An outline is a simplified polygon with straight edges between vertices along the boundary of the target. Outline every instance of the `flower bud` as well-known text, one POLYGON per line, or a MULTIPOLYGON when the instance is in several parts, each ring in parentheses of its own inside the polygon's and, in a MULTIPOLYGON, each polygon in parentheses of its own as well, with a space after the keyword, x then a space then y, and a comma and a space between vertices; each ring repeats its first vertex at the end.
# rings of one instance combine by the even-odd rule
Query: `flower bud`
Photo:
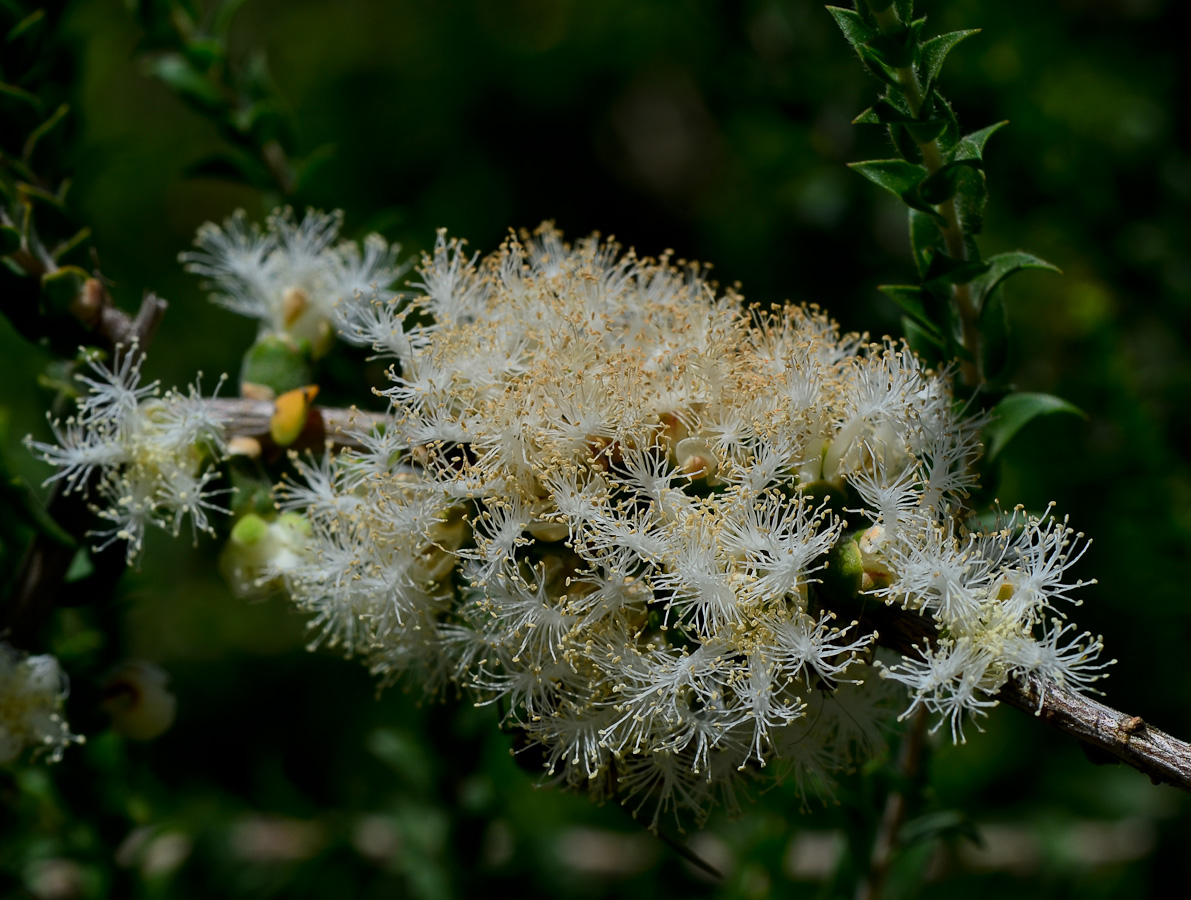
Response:
POLYGON ((149 662, 128 659, 111 673, 104 685, 102 705, 111 717, 113 730, 130 740, 145 741, 158 737, 172 725, 176 714, 176 698, 167 688, 168 676, 165 671, 149 662))

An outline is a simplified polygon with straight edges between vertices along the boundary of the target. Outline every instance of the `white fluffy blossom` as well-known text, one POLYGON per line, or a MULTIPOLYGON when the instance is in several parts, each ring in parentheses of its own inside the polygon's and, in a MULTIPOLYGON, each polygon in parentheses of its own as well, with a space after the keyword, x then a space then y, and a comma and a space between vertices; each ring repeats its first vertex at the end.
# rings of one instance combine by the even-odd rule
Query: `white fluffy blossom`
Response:
POLYGON ((825 789, 832 773, 875 752, 901 683, 903 709, 927 708, 961 741, 966 717, 984 713, 1010 674, 1030 672, 1082 689, 1099 676, 1099 641, 1052 624, 1049 614, 1074 585, 1063 574, 1078 557, 1064 524, 1018 514, 992 535, 973 530, 962 516, 982 423, 960 416, 945 374, 928 370, 905 347, 844 335, 815 308, 795 307, 764 315, 748 312, 734 293, 718 294, 695 267, 642 259, 592 237, 570 247, 547 225, 483 259, 441 234, 410 295, 359 294, 339 304, 344 336, 391 360, 391 421, 362 448, 299 465, 300 479, 280 489, 287 516, 304 512, 310 527, 300 543, 255 568, 256 584, 284 584, 327 641, 362 657, 386 680, 408 671, 432 692, 451 680, 502 709, 506 723, 539 748, 549 776, 600 795, 613 793, 656 824, 662 812, 734 802, 741 779, 770 762, 808 790, 825 789), (861 607, 830 568, 835 549, 857 541, 863 588, 924 618, 922 649, 873 665, 874 631, 843 616, 861 607), (862 507, 848 511, 838 500, 849 493, 862 507))
POLYGON ((90 390, 79 397, 74 414, 65 420, 49 420, 55 441, 51 444, 26 438, 26 444, 42 459, 58 469, 45 483, 61 482, 67 492, 84 492, 92 502, 102 523, 93 533, 100 548, 118 540, 127 542, 130 562, 140 551, 147 526, 154 525, 177 535, 188 519, 193 533, 212 531, 208 514, 219 509, 212 498, 223 491, 211 486, 219 474, 210 463, 224 452, 220 426, 196 385, 184 393, 172 390, 162 393, 156 383, 140 385, 142 357, 135 344, 131 349, 118 348, 111 367, 92 357, 86 366, 90 374, 78 377, 90 390))
MULTIPOLYGON (((353 241, 337 242, 343 215, 309 210, 299 222, 289 208, 270 216, 266 230, 248 224, 242 210, 224 222, 222 227, 210 223, 201 228, 195 242, 197 250, 180 255, 188 271, 207 277, 216 302, 260 322, 260 333, 284 333, 309 342, 316 357, 328 350, 333 337, 337 303, 363 294, 390 310, 396 295, 387 289, 405 269, 396 263, 397 250, 377 235, 369 235, 362 248, 353 241)), ((350 329, 350 319, 339 322, 350 329)), ((382 333, 368 333, 374 340, 382 333)))
MULTIPOLYGON (((310 615, 315 641, 361 658, 385 681, 412 677, 433 694, 452 684, 495 706, 551 779, 623 800, 656 826, 662 813, 736 803, 741 785, 763 766, 808 791, 830 790, 831 775, 881 751, 883 723, 923 707, 960 742, 966 720, 985 713, 1009 677, 1026 673, 1082 690, 1102 675, 1099 639, 1063 623, 1078 582, 1068 574, 1087 544, 1054 516, 1016 513, 989 532, 963 508, 980 450, 980 420, 964 416, 952 397, 947 372, 931 371, 903 345, 845 334, 817 308, 796 305, 763 314, 710 283, 695 265, 640 258, 594 236, 569 246, 550 225, 510 240, 483 259, 441 233, 407 295, 387 288, 398 272, 387 249, 332 248, 338 218, 282 214, 263 234, 238 219, 203 230, 189 266, 219 283, 226 304, 261 319, 263 328, 286 328, 286 290, 298 285, 323 322, 334 316, 343 337, 390 361, 389 416, 382 429, 356 435, 360 448, 302 461, 276 491, 282 515, 270 522, 250 515, 237 524, 224 563, 234 585, 247 595, 282 588, 310 615), (877 635, 862 610, 883 599, 922 625, 919 644, 875 659, 877 635)), ((72 489, 95 477, 124 534, 152 521, 174 529, 187 514, 201 525, 208 474, 195 458, 169 488, 153 480, 163 467, 153 447, 186 445, 202 416, 196 399, 151 397, 128 365, 100 377, 76 418, 54 426, 58 444, 36 446, 72 489)))
POLYGON ((14 761, 27 747, 38 753, 46 753, 51 761, 59 761, 66 747, 73 743, 82 743, 82 738, 71 733, 61 713, 67 693, 66 681, 55 658, 48 655, 29 656, 0 641, 0 765, 14 761))

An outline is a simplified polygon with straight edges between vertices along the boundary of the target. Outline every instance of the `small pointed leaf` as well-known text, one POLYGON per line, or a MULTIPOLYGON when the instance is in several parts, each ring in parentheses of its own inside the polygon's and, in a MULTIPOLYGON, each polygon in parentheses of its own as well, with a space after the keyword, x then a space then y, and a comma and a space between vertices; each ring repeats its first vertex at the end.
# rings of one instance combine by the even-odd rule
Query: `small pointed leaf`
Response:
POLYGON ((925 19, 920 19, 894 32, 883 32, 870 39, 866 44, 868 48, 879 61, 893 69, 906 68, 913 63, 920 33, 925 23, 925 19))
POLYGON ((859 53, 866 42, 878 34, 876 30, 869 27, 856 11, 828 5, 827 10, 833 17, 851 46, 859 53))
POLYGON ((0 224, 0 256, 6 255, 14 252, 20 248, 21 244, 21 235, 19 230, 14 226, 6 224, 0 224))
POLYGON ((988 259, 989 269, 985 275, 975 281, 979 301, 983 303, 992 295, 1003 281, 1019 271, 1026 269, 1042 269, 1060 273, 1060 269, 1047 261, 1023 251, 1012 251, 994 255, 988 259))
POLYGON ((916 322, 908 316, 902 316, 901 321, 904 336, 911 349, 928 364, 933 364, 939 360, 944 343, 942 339, 924 329, 916 322))
POLYGON ((226 101, 215 84, 201 73, 180 53, 170 52, 151 59, 147 65, 148 72, 192 105, 206 112, 223 112, 227 106, 226 101))
POLYGON ((996 459, 1013 438, 1029 423, 1040 416, 1058 414, 1072 414, 1086 419, 1087 415, 1071 403, 1055 396, 1041 393, 1013 393, 1001 400, 992 411, 995 418, 983 429, 983 438, 986 449, 986 459, 990 462, 996 459))
POLYGON ((924 279, 924 283, 938 285, 952 285, 969 283, 979 276, 989 271, 990 265, 978 259, 958 260, 944 253, 934 253, 924 279))
POLYGON ((76 266, 66 266, 43 276, 41 280, 42 294, 48 308, 57 314, 67 314, 72 304, 78 299, 89 276, 86 271, 76 266))
POLYGON ((0 82, 0 94, 19 101, 26 104, 40 114, 44 108, 41 100, 34 94, 17 86, 8 83, 0 82))
POLYGON ((941 250, 943 243, 940 231, 934 220, 927 214, 912 208, 909 213, 909 229, 912 248, 916 266, 920 278, 925 276, 934 255, 941 250))
POLYGON ((31 13, 15 25, 7 34, 5 40, 9 44, 14 43, 24 37, 35 37, 37 31, 45 27, 45 9, 38 9, 31 13))
POLYGON ((960 220, 968 237, 975 237, 983 230, 984 214, 988 196, 984 172, 975 168, 964 166, 958 168, 956 179, 957 192, 956 201, 960 220))
POLYGON ((944 120, 928 120, 930 121, 906 123, 905 127, 912 139, 920 145, 936 139, 946 130, 948 123, 944 120))
POLYGON ((935 36, 922 43, 920 49, 920 79, 928 90, 935 82, 945 60, 950 51, 961 41, 975 34, 979 33, 980 29, 971 29, 952 32, 935 36))
POLYGON ((942 336, 938 326, 928 313, 924 300, 924 292, 922 288, 914 285, 881 285, 877 288, 900 307, 906 315, 937 340, 942 336))
POLYGON ((29 135, 23 147, 22 156, 23 161, 27 163, 31 161, 32 155, 39 141, 53 130, 66 116, 70 107, 64 103, 59 106, 51 116, 35 128, 29 135))
POLYGON ((973 133, 963 136, 949 155, 951 162, 976 161, 981 161, 984 147, 989 137, 1004 126, 1008 124, 1008 120, 1003 120, 973 133))
POLYGON ((981 310, 979 318, 981 361, 981 369, 985 383, 991 386, 995 386, 1003 382, 1010 368, 1011 356, 1011 344, 1009 338, 1009 323, 1002 295, 998 292, 981 310))
POLYGON ((927 177, 928 171, 924 166, 897 159, 873 160, 848 164, 850 168, 882 187, 900 197, 914 190, 921 181, 927 177))

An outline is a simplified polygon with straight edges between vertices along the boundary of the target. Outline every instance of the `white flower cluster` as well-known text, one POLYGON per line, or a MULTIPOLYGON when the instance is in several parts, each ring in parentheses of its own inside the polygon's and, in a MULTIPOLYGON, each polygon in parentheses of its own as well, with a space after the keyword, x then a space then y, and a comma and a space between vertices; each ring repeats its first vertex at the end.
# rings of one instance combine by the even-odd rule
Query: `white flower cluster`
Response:
POLYGON ((108 525, 96 531, 98 550, 118 540, 126 542, 129 562, 140 552, 146 528, 150 523, 178 535, 184 519, 189 518, 194 532, 211 530, 207 512, 220 509, 210 498, 222 492, 209 486, 219 473, 211 461, 223 454, 222 433, 197 385, 182 393, 172 390, 161 394, 157 382, 140 386, 142 357, 135 344, 127 351, 119 348, 111 368, 92 358, 87 365, 93 376, 78 376, 89 390, 78 399, 76 413, 65 420, 49 420, 55 441, 49 444, 26 438, 26 443, 40 458, 59 469, 45 483, 62 482, 67 492, 81 491, 96 502, 96 512, 108 525))
POLYGON ((496 704, 552 776, 645 809, 653 824, 669 808, 703 811, 717 798, 732 805, 740 778, 771 762, 816 786, 881 743, 879 724, 899 682, 910 690, 908 710, 926 706, 962 740, 962 715, 983 713, 1010 674, 1031 672, 1078 689, 1099 676, 1099 641, 1059 623, 1071 584, 1064 573, 1076 557, 1065 522, 1016 514, 990 535, 963 523, 961 503, 979 453, 977 424, 958 415, 945 375, 928 371, 906 348, 845 335, 816 308, 746 309, 732 292, 719 296, 694 265, 639 259, 593 237, 570 247, 548 226, 482 260, 442 236, 420 270, 417 296, 361 292, 336 309, 342 336, 392 359, 391 420, 381 432, 360 435, 364 449, 299 465, 300 477, 278 488, 282 509, 307 517, 308 530, 290 530, 278 564, 256 557, 253 572, 260 583, 283 583, 328 643, 361 657, 386 679, 410 671, 431 690, 451 681, 496 704), (875 661, 876 635, 855 620, 873 597, 912 611, 925 622, 921 652, 875 661))
POLYGON ((51 761, 58 762, 69 743, 82 743, 82 738, 71 733, 60 712, 67 694, 66 681, 54 657, 47 655, 29 656, 0 641, 0 765, 15 761, 27 746, 46 753, 51 761))
POLYGON ((377 234, 367 237, 362 251, 355 242, 336 242, 343 214, 309 211, 299 223, 289 208, 270 217, 267 230, 248 224, 241 210, 219 227, 211 222, 201 228, 195 242, 198 250, 180 255, 188 270, 211 279, 210 286, 220 291, 212 299, 238 313, 259 320, 261 334, 285 333, 297 340, 308 341, 315 357, 328 351, 334 337, 332 322, 336 302, 362 291, 374 292, 376 284, 391 284, 406 269, 396 264, 397 247, 390 248, 377 234))
MULTIPOLYGON (((327 250, 339 219, 311 214, 299 226, 283 215, 265 236, 234 219, 223 230, 205 228, 191 265, 229 290, 223 301, 276 327, 287 283, 340 303, 311 302, 351 341, 393 361, 386 426, 357 436, 362 448, 297 463, 297 476, 277 487, 281 515, 272 524, 252 515, 236 525, 223 565, 246 594, 282 586, 312 618, 319 640, 361 658, 386 681, 407 674, 433 693, 452 683, 501 708, 524 753, 560 781, 627 802, 656 824, 665 810, 705 812, 716 800, 732 805, 742 780, 771 763, 811 791, 829 786, 831 774, 881 750, 883 722, 924 707, 960 741, 965 716, 982 715, 1010 676, 1027 673, 1079 690, 1101 676, 1100 642, 1063 621, 1074 583, 1066 573, 1087 546, 1056 518, 1015 513, 989 533, 962 509, 979 453, 978 422, 959 414, 945 373, 931 372, 904 346, 845 335, 815 307, 747 308, 732 291, 720 296, 694 265, 640 258, 594 236, 569 247, 549 225, 481 260, 441 234, 409 295, 389 290, 397 273, 387 248, 327 250), (885 603, 922 625, 919 646, 882 649, 865 612, 885 603)), ((120 537, 188 510, 202 526, 208 473, 185 452, 171 477, 154 447, 186 448, 213 429, 194 396, 147 400, 126 363, 99 380, 55 445, 36 445, 72 488, 103 466, 101 492, 120 537)))

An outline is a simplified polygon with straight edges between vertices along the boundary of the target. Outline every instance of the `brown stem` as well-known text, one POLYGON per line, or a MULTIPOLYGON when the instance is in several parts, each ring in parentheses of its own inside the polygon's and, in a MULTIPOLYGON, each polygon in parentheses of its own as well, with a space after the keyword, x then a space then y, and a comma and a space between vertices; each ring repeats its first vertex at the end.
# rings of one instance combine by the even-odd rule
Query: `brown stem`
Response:
MULTIPOLYGON (((1191 793, 1191 745, 1154 728, 1139 717, 1126 714, 1056 684, 1045 682, 1036 675, 1010 677, 996 696, 997 700, 1035 715, 1047 725, 1117 759, 1151 778, 1154 783, 1166 783, 1191 793)), ((934 645, 938 636, 931 621, 918 613, 870 601, 859 613, 860 626, 876 634, 878 644, 906 655, 917 655, 919 648, 934 645)), ((846 615, 856 618, 856 610, 836 603, 835 610, 842 619, 846 615)))
POLYGON ((996 697, 1002 702, 1035 715, 1051 727, 1109 754, 1150 777, 1155 784, 1166 783, 1191 793, 1191 746, 1153 727, 1137 716, 1131 716, 1062 687, 1046 683, 1033 674, 1011 680, 996 697))
MULTIPOLYGON (((337 447, 361 447, 360 443, 353 433, 365 432, 385 422, 388 417, 384 414, 361 411, 355 408, 343 409, 316 406, 311 408, 306 424, 297 441, 290 445, 293 449, 316 448, 328 442, 337 447)), ((251 438, 267 446, 271 443, 270 426, 274 410, 274 401, 242 398, 218 398, 210 401, 209 409, 215 419, 221 422, 226 438, 251 438)))

